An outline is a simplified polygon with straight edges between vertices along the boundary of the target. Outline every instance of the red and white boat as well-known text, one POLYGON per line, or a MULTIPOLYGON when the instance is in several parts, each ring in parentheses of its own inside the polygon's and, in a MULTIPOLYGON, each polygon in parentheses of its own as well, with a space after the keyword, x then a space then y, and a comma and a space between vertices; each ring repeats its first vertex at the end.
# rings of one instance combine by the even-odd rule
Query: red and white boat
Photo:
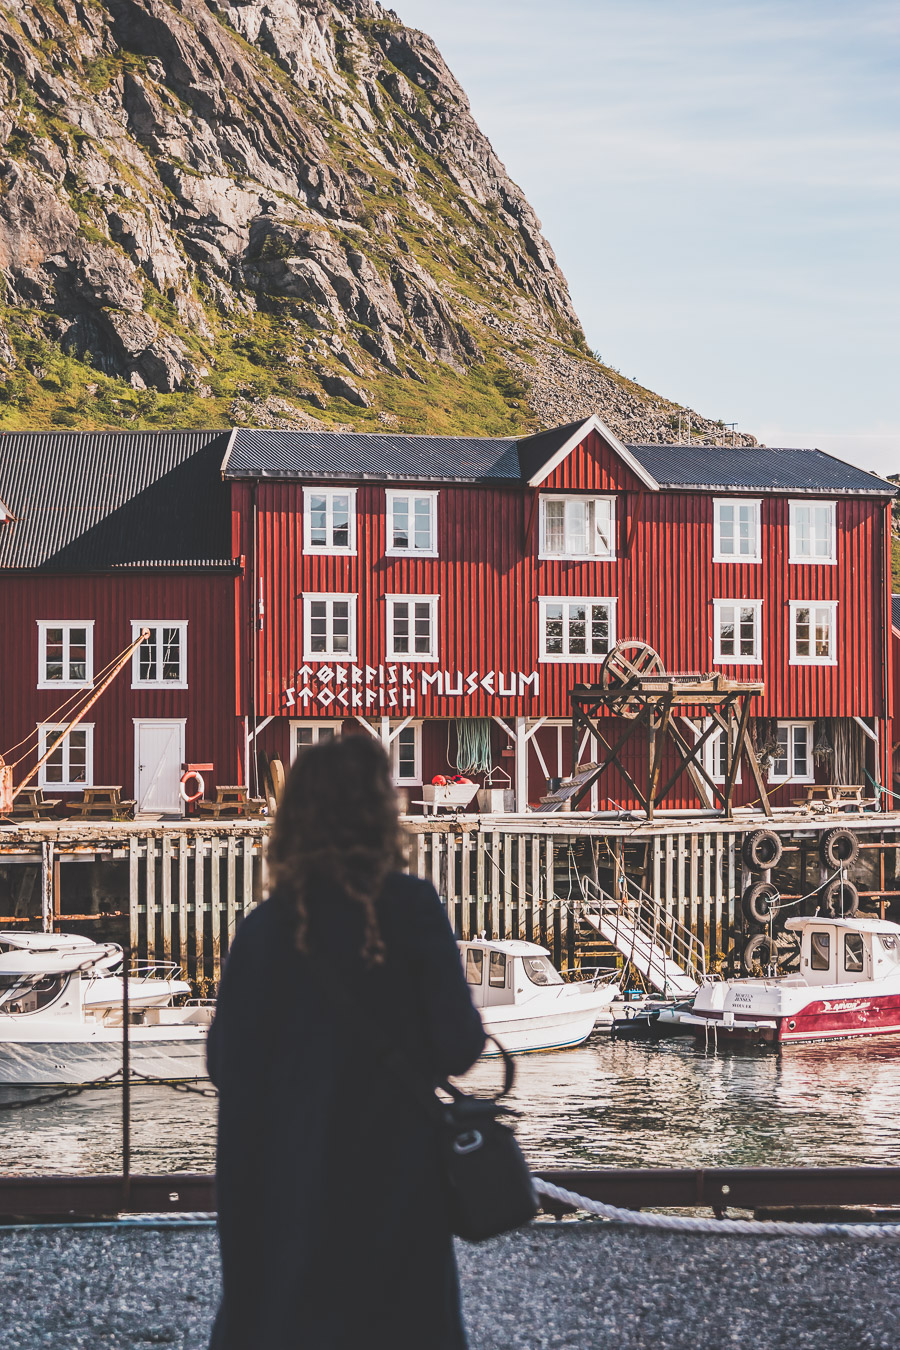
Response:
POLYGON ((716 1040, 753 1039, 780 1044, 831 1041, 900 1034, 900 925, 871 917, 835 918, 819 916, 790 918, 784 926, 800 935, 800 972, 782 976, 707 981, 700 987, 689 1013, 679 1016, 683 1030, 716 1040))

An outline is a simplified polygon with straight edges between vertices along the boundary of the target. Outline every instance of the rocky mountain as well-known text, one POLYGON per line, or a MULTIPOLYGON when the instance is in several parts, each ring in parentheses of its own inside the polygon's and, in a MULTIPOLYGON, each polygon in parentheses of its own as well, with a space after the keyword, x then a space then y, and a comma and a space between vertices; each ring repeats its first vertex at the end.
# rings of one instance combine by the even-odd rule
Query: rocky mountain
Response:
MULTIPOLYGON (((632 440, 671 440, 680 409, 619 375, 588 352, 568 288, 534 213, 473 120, 467 99, 430 39, 372 0, 4 0, 0 5, 0 426, 257 425, 507 433, 598 412, 632 440)), ((691 413, 690 434, 706 440, 723 437, 722 427, 691 413)))

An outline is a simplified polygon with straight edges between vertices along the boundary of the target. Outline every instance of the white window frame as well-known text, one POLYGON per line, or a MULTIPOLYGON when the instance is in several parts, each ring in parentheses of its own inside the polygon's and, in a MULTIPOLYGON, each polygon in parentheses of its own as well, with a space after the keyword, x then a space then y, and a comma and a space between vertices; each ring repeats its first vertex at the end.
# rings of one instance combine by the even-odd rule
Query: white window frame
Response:
MULTIPOLYGON (((589 597, 569 595, 565 596, 538 596, 539 610, 539 663, 596 665, 603 661, 607 653, 593 654, 589 653, 579 654, 548 654, 547 649, 546 631, 547 621, 547 606, 551 604, 569 605, 574 604, 591 605, 604 605, 608 607, 609 640, 607 651, 611 650, 616 641, 617 621, 617 597, 589 597)), ((564 616, 564 644, 568 645, 568 621, 564 616)))
POLYGON ((837 565, 836 502, 810 498, 789 500, 789 563, 816 566, 837 565), (815 508, 827 508, 830 514, 831 555, 826 557, 799 555, 797 549, 796 512, 800 509, 812 509, 815 508))
POLYGON ((93 636, 94 620, 67 620, 37 620, 38 634, 38 689, 74 689, 92 687, 94 668, 93 653, 93 636), (53 628, 63 629, 64 666, 68 666, 70 646, 69 630, 83 627, 86 631, 86 679, 80 681, 64 680, 51 680, 47 678, 47 631, 53 628))
POLYGON ((145 680, 140 678, 140 663, 141 647, 136 648, 132 657, 132 689, 153 690, 188 690, 188 663, 187 644, 188 620, 156 619, 153 620, 131 620, 132 642, 136 641, 144 628, 155 630, 155 641, 159 652, 161 637, 160 631, 164 628, 178 628, 180 633, 179 643, 180 653, 180 674, 178 680, 145 680))
POLYGON ((314 744, 321 740, 321 730, 330 730, 335 738, 341 736, 342 722, 333 720, 307 719, 291 719, 290 724, 290 739, 289 743, 290 763, 293 763, 299 753, 297 741, 297 732, 301 729, 312 728, 314 732, 313 739, 314 744))
POLYGON ((750 599, 738 597, 714 598, 714 624, 713 628, 714 648, 714 663, 724 665, 758 665, 762 663, 762 599, 750 599), (755 612, 754 625, 754 655, 737 655, 723 654, 721 650, 721 614, 724 607, 752 608, 755 612))
MULTIPOLYGON (((715 770, 715 749, 721 737, 727 734, 724 729, 720 728, 712 733, 703 747, 703 755, 704 767, 711 780, 718 785, 723 785, 726 780, 724 774, 718 774, 715 770)), ((738 753, 738 763, 736 775, 734 781, 737 784, 741 783, 741 776, 742 764, 740 755, 738 753)), ((701 725, 701 733, 707 729, 708 723, 705 719, 701 725)))
MULTIPOLYGON (((790 665, 834 666, 838 664, 837 618, 838 602, 817 600, 791 600, 790 605, 790 665), (802 656, 797 653, 797 614, 800 609, 816 610, 821 608, 830 612, 830 633, 829 654, 826 658, 815 655, 802 656)), ((815 618, 813 617, 812 645, 815 643, 815 618)))
MULTIPOLYGON (((69 777, 70 771, 69 753, 70 741, 69 737, 61 744, 63 767, 66 777, 65 782, 47 781, 47 764, 42 764, 38 772, 37 786, 49 792, 79 792, 94 785, 94 723, 79 722, 73 730, 78 731, 84 730, 86 734, 86 774, 84 782, 71 782, 69 777)), ((38 733, 38 758, 43 758, 53 741, 70 724, 66 723, 39 723, 37 727, 38 733)))
POLYGON ((391 771, 394 785, 398 787, 421 786, 423 779, 423 722, 419 720, 414 720, 404 727, 403 731, 413 730, 414 734, 414 776, 406 778, 400 776, 399 769, 399 739, 402 732, 398 731, 390 745, 391 771))
POLYGON ((439 594, 389 594, 385 596, 386 606, 386 659, 407 664, 428 664, 439 661, 438 648, 438 608, 439 594), (428 603, 430 611, 430 629, 431 645, 428 653, 396 652, 394 645, 394 607, 399 603, 428 603))
POLYGON ((616 499, 614 495, 598 494, 552 493, 540 495, 539 524, 539 541, 538 560, 588 561, 595 562, 616 560, 616 499), (545 546, 545 528, 546 506, 550 501, 561 501, 567 503, 573 501, 583 502, 588 501, 609 503, 609 521, 610 547, 606 552, 571 553, 564 550, 559 552, 548 551, 545 546))
POLYGON ((386 491, 386 556, 399 557, 438 557, 437 514, 438 491, 434 490, 411 488, 407 490, 399 489, 386 491), (394 531, 393 521, 395 500, 400 497, 429 499, 430 505, 431 548, 427 549, 418 549, 412 543, 407 547, 395 547, 392 542, 394 531))
POLYGON ((356 496, 358 490, 354 487, 303 487, 303 554, 335 556, 355 556, 357 552, 356 496), (333 537, 333 497, 340 495, 348 497, 349 529, 349 546, 336 546, 332 544, 320 545, 311 542, 311 514, 310 499, 314 496, 326 497, 327 529, 328 536, 333 537))
MULTIPOLYGON (((308 662, 321 662, 334 661, 338 663, 351 664, 356 662, 357 642, 357 593, 320 593, 304 592, 302 596, 303 604, 303 661, 308 662), (311 605, 315 602, 344 602, 349 604, 348 651, 335 651, 331 649, 323 652, 311 651, 311 605)), ((333 641, 333 616, 329 621, 329 627, 333 641)))
POLYGON ((774 757, 769 767, 768 782, 774 785, 783 785, 788 783, 809 784, 815 782, 815 766, 813 756, 813 737, 814 725, 812 721, 804 719, 777 719, 778 729, 788 728, 788 772, 783 775, 776 775, 774 771, 775 762, 774 757), (794 759, 793 730, 797 727, 805 727, 807 734, 807 746, 808 774, 803 776, 797 776, 794 772, 794 759))
POLYGON ((713 500, 714 512, 714 540, 713 561, 719 563, 762 563, 761 536, 761 499, 740 497, 718 497, 713 500), (745 554, 739 552, 725 553, 722 548, 721 513, 723 507, 752 507, 755 520, 755 537, 756 547, 754 552, 745 554))

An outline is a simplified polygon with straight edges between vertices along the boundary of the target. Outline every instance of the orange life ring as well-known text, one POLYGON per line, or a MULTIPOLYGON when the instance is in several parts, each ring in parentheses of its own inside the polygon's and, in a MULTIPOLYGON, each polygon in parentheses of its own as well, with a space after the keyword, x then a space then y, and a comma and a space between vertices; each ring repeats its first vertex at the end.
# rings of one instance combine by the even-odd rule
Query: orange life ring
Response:
POLYGON ((179 786, 179 793, 183 801, 188 804, 192 803, 202 797, 205 791, 205 782, 201 774, 196 770, 188 770, 182 774, 179 786), (197 791, 190 795, 186 790, 186 783, 191 779, 195 779, 197 786, 197 791))

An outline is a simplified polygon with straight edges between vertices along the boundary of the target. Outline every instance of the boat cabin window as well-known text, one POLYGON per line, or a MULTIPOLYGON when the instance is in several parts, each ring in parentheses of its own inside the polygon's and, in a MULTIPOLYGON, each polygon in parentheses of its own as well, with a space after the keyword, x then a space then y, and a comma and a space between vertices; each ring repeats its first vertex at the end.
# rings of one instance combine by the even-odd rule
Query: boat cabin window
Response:
POLYGON ((466 978, 468 983, 474 985, 481 985, 483 980, 484 952, 473 948, 468 948, 466 954, 466 978))
POLYGON ((848 972, 862 972, 864 968, 864 947, 862 935, 856 933, 846 933, 844 943, 844 970, 848 972))
POLYGON ((811 932, 811 950, 810 965, 812 970, 827 971, 830 966, 830 949, 831 937, 829 932, 811 932))
POLYGON ((506 984, 506 957, 503 953, 491 951, 489 961, 489 986, 495 988, 503 988, 506 984))
POLYGON ((890 952, 896 952, 897 946, 897 939, 895 935, 887 934, 889 935, 878 935, 878 939, 883 949, 890 952))
POLYGON ((563 983, 562 977, 556 970, 548 958, 543 955, 523 958, 523 963, 526 974, 530 981, 536 985, 544 986, 563 983))
POLYGON ((46 1007, 60 995, 70 977, 66 974, 49 975, 39 980, 20 975, 0 975, 0 1011, 18 1014, 35 1013, 46 1007))

